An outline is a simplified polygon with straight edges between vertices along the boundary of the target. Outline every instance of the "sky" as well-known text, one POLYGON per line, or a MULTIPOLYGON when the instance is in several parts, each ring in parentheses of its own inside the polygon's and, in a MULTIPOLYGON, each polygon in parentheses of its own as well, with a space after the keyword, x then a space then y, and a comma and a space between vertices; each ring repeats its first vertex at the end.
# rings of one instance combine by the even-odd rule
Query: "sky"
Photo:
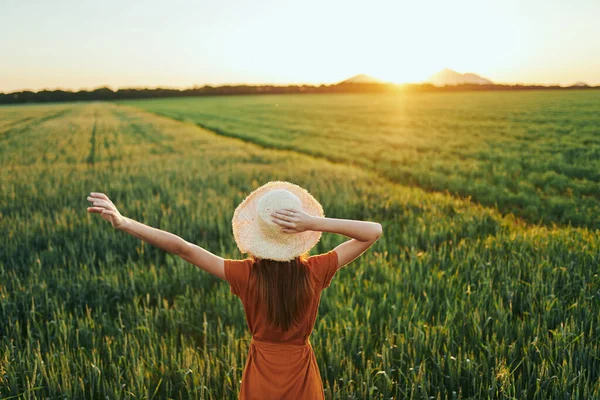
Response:
POLYGON ((85 0, 0 0, 0 92, 51 89, 79 90, 107 86, 114 89, 129 87, 161 87, 184 88, 197 86, 231 84, 332 84, 361 72, 394 83, 422 82, 443 68, 476 73, 497 83, 552 84, 568 85, 578 81, 600 86, 600 0, 594 0, 368 0, 221 0, 169 1, 85 0))

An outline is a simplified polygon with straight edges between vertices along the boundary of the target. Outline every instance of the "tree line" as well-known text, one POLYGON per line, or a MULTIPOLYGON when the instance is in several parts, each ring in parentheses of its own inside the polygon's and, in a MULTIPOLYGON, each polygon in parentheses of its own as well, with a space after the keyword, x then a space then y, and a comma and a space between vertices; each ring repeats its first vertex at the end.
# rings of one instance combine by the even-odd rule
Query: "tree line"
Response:
POLYGON ((480 91, 487 90, 573 90, 598 89, 600 86, 573 86, 509 85, 503 85, 493 84, 489 85, 467 84, 440 87, 429 84, 405 84, 401 85, 377 83, 357 83, 343 82, 338 84, 317 86, 307 85, 290 85, 286 86, 264 85, 245 85, 205 86, 186 89, 148 88, 130 88, 114 90, 107 87, 103 87, 92 90, 69 91, 61 90, 23 91, 8 93, 0 93, 0 104, 88 101, 98 100, 105 101, 115 100, 197 96, 232 95, 306 93, 377 93, 407 91, 412 92, 480 91))

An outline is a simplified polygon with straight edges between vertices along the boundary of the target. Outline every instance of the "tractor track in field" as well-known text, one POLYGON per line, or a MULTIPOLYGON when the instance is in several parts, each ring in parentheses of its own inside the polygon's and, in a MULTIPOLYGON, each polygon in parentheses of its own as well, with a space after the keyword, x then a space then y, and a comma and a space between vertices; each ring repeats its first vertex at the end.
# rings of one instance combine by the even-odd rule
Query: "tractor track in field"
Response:
MULTIPOLYGON (((0 137, 0 141, 7 140, 13 135, 22 133, 33 128, 53 119, 59 118, 72 110, 71 108, 67 108, 51 114, 35 119, 21 127, 14 127, 9 129, 3 133, 0 137)), ((33 119, 30 117, 25 119, 25 121, 33 119)))
MULTIPOLYGON (((130 106, 140 111, 182 123, 188 123, 194 125, 219 136, 235 139, 258 146, 264 149, 284 151, 288 151, 318 160, 323 160, 340 165, 355 167, 373 174, 385 181, 392 184, 418 188, 428 193, 434 193, 445 194, 445 191, 433 190, 429 188, 415 183, 411 184, 397 180, 392 177, 384 175, 378 171, 362 164, 316 154, 301 150, 293 146, 284 146, 272 144, 262 140, 256 140, 243 136, 230 133, 221 129, 212 127, 199 122, 188 119, 180 118, 159 112, 151 111, 133 106, 130 106)), ((488 205, 477 202, 473 200, 468 201, 486 208, 493 208, 488 205)), ((467 198, 451 193, 451 197, 462 200, 467 201, 467 198)), ((527 223, 523 218, 516 218, 522 223, 527 223)), ((504 216, 500 211, 496 210, 500 215, 504 216)))
MULTIPOLYGON (((276 145, 264 141, 251 139, 240 135, 232 134, 221 129, 212 127, 199 122, 188 119, 176 117, 168 114, 144 109, 129 105, 139 111, 182 123, 191 124, 219 136, 235 139, 258 146, 264 149, 284 151, 288 151, 313 158, 319 160, 324 160, 336 164, 354 167, 367 171, 374 174, 384 180, 392 184, 407 186, 406 184, 383 175, 377 171, 356 163, 349 163, 346 161, 329 157, 323 156, 300 150, 297 147, 276 145)), ((438 191, 431 191, 418 185, 414 185, 428 192, 443 193, 438 191)))
POLYGON ((28 116, 14 121, 6 126, 2 132, 0 132, 0 135, 4 134, 5 132, 9 132, 10 130, 15 129, 14 127, 31 120, 35 119, 35 116, 28 116))
POLYGON ((244 142, 253 144, 265 149, 285 151, 288 151, 310 157, 315 159, 324 160, 337 164, 351 166, 363 169, 371 172, 391 183, 398 184, 403 184, 402 182, 396 181, 382 175, 377 171, 356 163, 349 163, 346 161, 329 157, 314 154, 309 152, 303 151, 293 146, 285 146, 272 144, 265 141, 251 139, 247 137, 235 134, 232 134, 219 128, 212 127, 199 122, 188 119, 180 118, 154 111, 150 111, 136 107, 136 109, 147 113, 179 122, 192 124, 217 135, 240 140, 244 142))
POLYGON ((94 166, 95 162, 96 137, 97 126, 98 120, 97 110, 94 110, 94 122, 91 133, 90 141, 90 151, 87 158, 86 157, 86 162, 92 166, 94 166))

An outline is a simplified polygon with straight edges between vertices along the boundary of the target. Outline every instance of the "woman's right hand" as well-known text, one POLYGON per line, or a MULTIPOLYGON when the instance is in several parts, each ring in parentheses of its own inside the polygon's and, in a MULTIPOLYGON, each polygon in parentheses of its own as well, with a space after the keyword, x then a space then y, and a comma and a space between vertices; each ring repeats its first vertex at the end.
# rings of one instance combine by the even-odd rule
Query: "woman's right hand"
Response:
POLYGON ((110 222, 114 228, 120 228, 125 224, 125 219, 119 212, 116 207, 110 199, 105 194, 101 193, 92 192, 86 199, 92 203, 92 207, 88 207, 87 211, 91 213, 96 213, 100 214, 103 219, 110 222))
POLYGON ((288 208, 275 211, 271 215, 273 221, 282 227, 282 233, 298 233, 310 230, 314 230, 314 225, 315 217, 301 210, 293 209, 286 209, 288 208))

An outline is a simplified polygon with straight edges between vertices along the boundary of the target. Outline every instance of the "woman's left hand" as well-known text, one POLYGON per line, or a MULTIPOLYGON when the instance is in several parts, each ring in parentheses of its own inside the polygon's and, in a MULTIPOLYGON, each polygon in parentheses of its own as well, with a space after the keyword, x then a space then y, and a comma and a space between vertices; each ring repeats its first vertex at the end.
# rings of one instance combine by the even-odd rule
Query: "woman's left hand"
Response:
POLYGON ((282 228, 281 232, 286 233, 298 233, 313 229, 314 217, 302 210, 290 209, 281 209, 271 213, 272 221, 281 226, 282 228))
POLYGON ((110 199, 106 195, 102 193, 92 192, 86 199, 92 203, 92 207, 88 207, 87 210, 90 213, 99 213, 103 219, 110 222, 114 228, 121 228, 125 222, 125 218, 120 214, 116 207, 110 199))

